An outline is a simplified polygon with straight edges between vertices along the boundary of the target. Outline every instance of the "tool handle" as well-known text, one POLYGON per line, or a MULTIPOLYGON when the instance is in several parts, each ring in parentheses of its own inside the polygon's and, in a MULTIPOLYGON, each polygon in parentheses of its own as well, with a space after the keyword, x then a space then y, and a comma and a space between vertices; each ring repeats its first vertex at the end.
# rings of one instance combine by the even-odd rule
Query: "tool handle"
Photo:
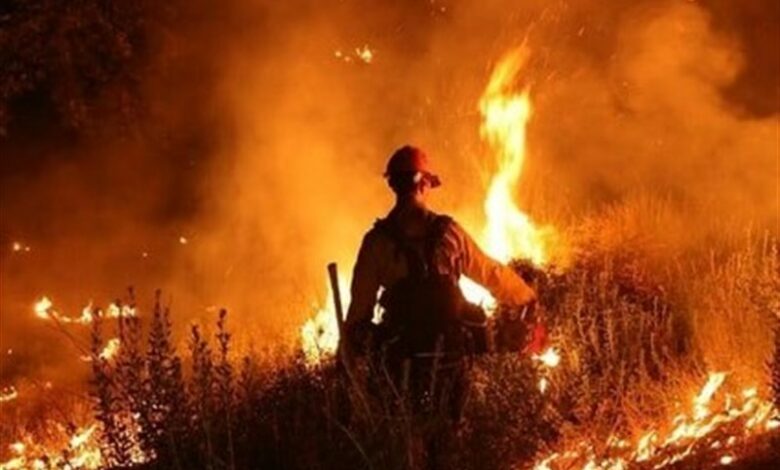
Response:
POLYGON ((336 317, 340 338, 343 338, 344 328, 344 314, 338 277, 338 270, 336 262, 332 262, 327 265, 328 273, 334 300, 336 317))

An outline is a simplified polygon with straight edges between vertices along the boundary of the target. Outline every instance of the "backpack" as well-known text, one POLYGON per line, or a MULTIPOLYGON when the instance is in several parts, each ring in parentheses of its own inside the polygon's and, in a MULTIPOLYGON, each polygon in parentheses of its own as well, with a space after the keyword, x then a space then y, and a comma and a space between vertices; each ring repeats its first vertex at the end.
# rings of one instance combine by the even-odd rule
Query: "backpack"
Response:
POLYGON ((381 328, 385 342, 393 341, 395 351, 406 357, 429 355, 433 353, 462 356, 466 349, 466 340, 462 317, 470 304, 466 301, 459 287, 456 275, 445 275, 437 273, 434 264, 434 253, 453 220, 448 216, 437 215, 432 221, 423 242, 423 252, 417 250, 392 221, 384 219, 377 222, 374 228, 393 240, 397 249, 407 260, 408 274, 384 291, 378 303, 384 310, 381 328))

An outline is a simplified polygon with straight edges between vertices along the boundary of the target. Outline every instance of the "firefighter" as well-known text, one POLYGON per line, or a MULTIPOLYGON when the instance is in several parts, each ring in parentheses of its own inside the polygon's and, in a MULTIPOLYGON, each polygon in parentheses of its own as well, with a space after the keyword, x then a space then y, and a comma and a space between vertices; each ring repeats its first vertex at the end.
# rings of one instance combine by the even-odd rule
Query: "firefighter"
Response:
MULTIPOLYGON (((514 271, 485 255, 465 230, 449 216, 437 214, 428 209, 426 202, 430 190, 440 186, 440 179, 431 171, 426 153, 414 146, 403 146, 390 157, 384 176, 396 197, 395 205, 386 217, 379 220, 363 239, 354 269, 351 288, 351 300, 345 324, 345 345, 350 355, 358 356, 371 351, 381 351, 382 359, 391 376, 408 385, 417 402, 435 400, 437 393, 428 386, 434 369, 445 370, 449 366, 456 369, 468 343, 463 320, 474 319, 474 309, 464 298, 458 286, 459 277, 463 274, 485 287, 504 305, 522 307, 535 302, 536 294, 514 271), (379 326, 372 322, 377 301, 384 311, 379 326)), ((451 395, 453 414, 459 414, 458 392, 451 395)), ((450 377, 460 377, 455 371, 450 377)))

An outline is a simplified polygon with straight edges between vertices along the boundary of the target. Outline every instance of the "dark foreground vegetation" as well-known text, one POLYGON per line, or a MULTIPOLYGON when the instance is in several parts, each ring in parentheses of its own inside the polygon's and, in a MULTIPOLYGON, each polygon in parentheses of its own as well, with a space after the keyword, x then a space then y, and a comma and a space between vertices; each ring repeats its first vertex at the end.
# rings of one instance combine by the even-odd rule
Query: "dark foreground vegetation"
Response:
MULTIPOLYGON (((729 366, 730 392, 751 384, 780 399, 780 339, 777 315, 780 302, 780 276, 777 243, 763 236, 708 252, 704 262, 653 267, 653 257, 630 243, 612 244, 584 236, 568 269, 540 271, 518 262, 515 268, 540 288, 540 308, 552 329, 551 343, 561 353, 561 365, 552 369, 516 352, 486 354, 468 361, 469 390, 461 421, 454 425, 442 407, 432 406, 427 413, 412 413, 405 393, 383 381, 381 371, 343 375, 334 359, 317 365, 307 364, 302 354, 284 353, 235 357, 224 310, 210 335, 197 326, 190 330, 188 355, 175 350, 170 315, 158 296, 150 318, 122 317, 116 327, 123 346, 117 359, 93 361, 93 389, 98 420, 103 424, 103 457, 115 468, 131 467, 147 456, 142 468, 207 469, 394 469, 415 468, 500 469, 529 467, 541 455, 565 443, 589 440, 597 453, 610 436, 634 436, 674 417, 674 404, 696 393, 710 372, 729 366), (541 374, 549 380, 549 388, 542 394, 539 384, 541 374)), ((732 465, 743 468, 768 468, 780 461, 777 431, 743 441, 731 450, 741 458, 732 465)), ((719 455, 706 448, 673 465, 673 469, 719 466, 719 455)), ((107 325, 95 323, 93 354, 98 357, 107 325)))

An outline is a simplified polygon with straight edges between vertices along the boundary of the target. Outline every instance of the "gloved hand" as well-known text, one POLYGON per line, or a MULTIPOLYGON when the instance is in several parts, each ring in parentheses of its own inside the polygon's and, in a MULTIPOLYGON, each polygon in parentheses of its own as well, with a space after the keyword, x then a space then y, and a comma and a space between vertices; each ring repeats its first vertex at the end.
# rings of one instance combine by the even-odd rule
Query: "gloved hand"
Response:
POLYGON ((540 354, 547 349, 548 343, 548 334, 546 326, 542 322, 536 321, 529 330, 529 338, 525 352, 531 354, 540 354))

